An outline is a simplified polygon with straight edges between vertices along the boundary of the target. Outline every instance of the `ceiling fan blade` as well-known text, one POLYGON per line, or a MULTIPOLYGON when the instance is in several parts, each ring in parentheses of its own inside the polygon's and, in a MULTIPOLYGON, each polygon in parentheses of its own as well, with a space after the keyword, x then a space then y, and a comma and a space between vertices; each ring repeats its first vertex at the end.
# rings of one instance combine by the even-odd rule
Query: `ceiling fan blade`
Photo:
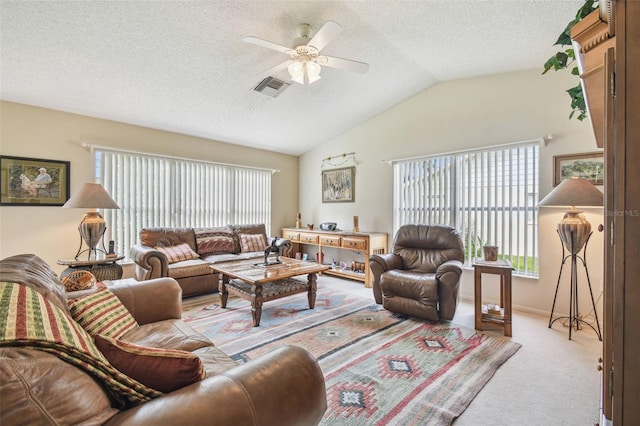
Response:
POLYGON ((287 68, 293 61, 289 60, 288 60, 284 62, 283 62, 268 69, 258 74, 258 75, 262 76, 263 75, 273 75, 287 68))
POLYGON ((331 21, 327 21, 307 44, 307 46, 311 46, 315 47, 319 52, 325 47, 343 31, 343 29, 340 25, 335 22, 331 21))
POLYGON ((366 73, 369 68, 369 64, 362 62, 354 61, 336 57, 324 56, 320 56, 317 61, 320 65, 346 70, 359 73, 366 73))
POLYGON ((257 45, 263 47, 278 51, 289 55, 292 51, 292 49, 266 40, 255 37, 249 36, 251 37, 245 37, 241 40, 244 42, 257 45))

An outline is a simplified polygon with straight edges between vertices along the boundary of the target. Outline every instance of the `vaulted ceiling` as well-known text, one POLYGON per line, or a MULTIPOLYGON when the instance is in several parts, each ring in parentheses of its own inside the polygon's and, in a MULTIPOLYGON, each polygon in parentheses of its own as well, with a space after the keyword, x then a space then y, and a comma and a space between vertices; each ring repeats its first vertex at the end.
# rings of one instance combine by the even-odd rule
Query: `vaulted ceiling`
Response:
POLYGON ((551 45, 584 2, 580 0, 484 0, 246 1, 8 1, 2 0, 0 12, 0 98, 6 100, 290 154, 298 155, 362 123, 438 82, 475 76, 538 68, 557 50, 551 45), (285 69, 274 76, 292 83, 276 99, 251 90, 266 76, 263 72, 287 59, 286 54, 242 42, 242 37, 253 36, 291 47, 301 23, 312 25, 311 37, 328 19, 337 22, 345 30, 323 50, 323 54, 365 62, 371 66, 365 75, 323 66, 320 81, 304 86, 291 82, 285 69))

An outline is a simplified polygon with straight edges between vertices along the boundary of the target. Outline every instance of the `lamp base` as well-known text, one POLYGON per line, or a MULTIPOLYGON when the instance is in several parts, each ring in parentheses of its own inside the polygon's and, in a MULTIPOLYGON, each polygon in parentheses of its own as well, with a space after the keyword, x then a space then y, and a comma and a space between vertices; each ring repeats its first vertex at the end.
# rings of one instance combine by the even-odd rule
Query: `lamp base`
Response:
POLYGON ((562 220, 558 225, 557 229, 564 246, 570 253, 575 254, 579 253, 587 241, 591 234, 591 225, 582 213, 574 208, 566 212, 562 220))
POLYGON ((97 252, 107 253, 103 243, 102 249, 97 248, 106 230, 106 224, 102 215, 98 212, 87 212, 84 216, 78 227, 81 239, 79 248, 75 258, 78 259, 83 253, 88 252, 88 257, 86 258, 90 261, 92 253, 96 259, 99 253, 97 252), (82 244, 83 240, 88 248, 82 251, 82 244))

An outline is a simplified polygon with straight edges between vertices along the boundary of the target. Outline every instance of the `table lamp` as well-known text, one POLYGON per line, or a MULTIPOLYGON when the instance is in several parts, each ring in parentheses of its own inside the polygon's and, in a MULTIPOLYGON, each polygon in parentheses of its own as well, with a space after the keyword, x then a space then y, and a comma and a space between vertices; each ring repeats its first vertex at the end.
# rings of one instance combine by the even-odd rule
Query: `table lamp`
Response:
POLYGON ((81 239, 79 248, 75 258, 78 259, 83 252, 88 252, 87 260, 91 259, 92 254, 97 258, 99 251, 105 253, 104 244, 102 249, 96 248, 102 238, 106 230, 106 224, 102 215, 93 209, 120 209, 117 204, 100 184, 96 183, 85 183, 63 206, 63 208, 88 208, 93 210, 86 212, 78 227, 81 239), (82 251, 82 241, 84 241, 88 248, 82 251))
POLYGON ((591 225, 582 213, 576 207, 580 206, 587 207, 603 206, 603 193, 587 180, 583 178, 564 179, 558 186, 539 202, 538 207, 570 207, 557 227, 557 232, 563 244, 563 256, 549 322, 549 329, 553 323, 562 318, 569 320, 569 339, 571 339, 572 328, 580 329, 580 324, 586 324, 596 332, 600 340, 602 340, 599 323, 585 256, 587 243, 591 235, 591 225), (579 318, 577 290, 577 262, 578 258, 584 266, 597 326, 597 330, 589 323, 579 318), (553 319, 555 305, 563 268, 567 259, 571 259, 571 278, 570 315, 553 319), (565 249, 570 253, 566 257, 564 254, 565 249), (583 255, 579 256, 580 251, 584 248, 583 255))

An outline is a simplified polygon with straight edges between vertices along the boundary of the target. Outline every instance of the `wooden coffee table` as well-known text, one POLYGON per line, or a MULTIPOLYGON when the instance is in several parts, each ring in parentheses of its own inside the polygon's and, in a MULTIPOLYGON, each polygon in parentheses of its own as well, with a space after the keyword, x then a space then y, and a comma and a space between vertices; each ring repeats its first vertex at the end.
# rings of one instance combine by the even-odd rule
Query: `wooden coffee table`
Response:
POLYGON ((254 327, 259 326, 261 317, 263 303, 269 301, 304 292, 308 293, 309 309, 314 309, 317 289, 316 274, 328 270, 329 266, 280 256, 281 264, 268 266, 263 266, 261 258, 212 264, 211 268, 222 276, 219 289, 222 308, 226 308, 228 294, 231 293, 251 302, 253 322, 254 327), (307 280, 294 279, 294 277, 307 274, 307 280))

